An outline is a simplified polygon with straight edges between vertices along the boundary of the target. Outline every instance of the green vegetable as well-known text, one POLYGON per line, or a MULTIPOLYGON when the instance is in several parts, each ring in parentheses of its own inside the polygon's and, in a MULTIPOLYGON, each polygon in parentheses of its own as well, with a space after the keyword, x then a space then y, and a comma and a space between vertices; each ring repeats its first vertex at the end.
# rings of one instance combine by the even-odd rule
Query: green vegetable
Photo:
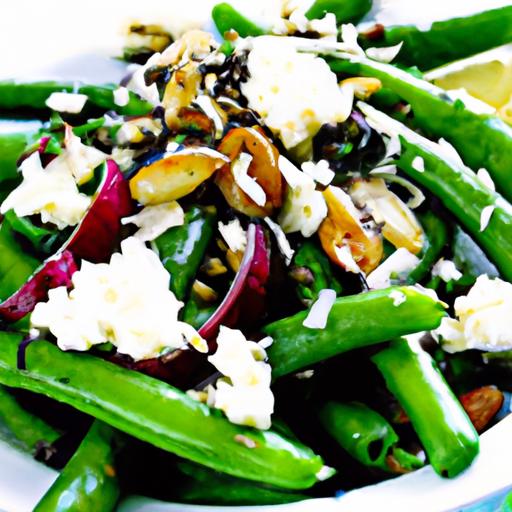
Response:
POLYGON ((500 512, 512 512, 512 492, 508 493, 499 511, 500 512))
POLYGON ((316 0, 304 15, 309 19, 323 18, 327 12, 335 14, 337 24, 348 23, 356 23, 368 13, 372 6, 372 0, 316 0))
POLYGON ((47 110, 46 101, 53 92, 63 92, 85 94, 88 98, 88 103, 102 110, 113 110, 123 115, 144 115, 149 113, 154 109, 152 105, 131 92, 128 104, 122 107, 115 105, 113 93, 119 86, 113 84, 97 85, 80 85, 76 87, 73 83, 49 81, 26 83, 8 80, 0 82, 0 109, 11 111, 24 108, 36 110, 47 110))
POLYGON ((333 289, 337 294, 341 293, 342 289, 341 285, 334 276, 328 259, 316 244, 310 241, 306 241, 296 252, 293 260, 292 277, 298 282, 297 287, 297 293, 301 301, 307 304, 310 304, 317 299, 320 291, 327 288, 333 289))
POLYGON ((512 200, 512 188, 510 184, 510 174, 512 167, 512 127, 494 115, 477 114, 465 108, 461 102, 453 102, 447 96, 445 91, 423 80, 415 78, 408 73, 388 64, 384 64, 361 57, 351 56, 346 59, 340 59, 329 61, 333 71, 363 76, 372 76, 381 80, 383 87, 390 89, 411 105, 416 126, 429 135, 448 140, 458 151, 466 164, 475 169, 483 168, 487 169, 501 192, 507 199, 512 200))
POLYGON ((261 431, 232 424, 219 413, 198 402, 179 390, 163 382, 103 360, 88 354, 64 352, 54 345, 44 340, 33 342, 26 350, 26 372, 17 369, 17 353, 21 335, 5 332, 0 334, 0 383, 41 393, 72 406, 120 430, 160 448, 230 475, 291 489, 300 489, 312 486, 317 480, 317 474, 323 467, 323 461, 307 447, 287 439, 272 431, 261 431))
POLYGON ((483 274, 487 274, 490 278, 499 277, 499 273, 495 266, 491 263, 485 254, 470 236, 458 226, 456 226, 453 237, 453 260, 456 266, 464 275, 465 281, 470 285, 476 281, 477 277, 483 274))
POLYGON ((0 227, 0 301, 5 300, 18 290, 29 278, 35 271, 40 266, 41 262, 24 251, 15 238, 15 233, 10 223, 8 218, 4 218, 0 227))
POLYGON ((166 269, 171 275, 170 287, 178 299, 182 300, 187 296, 193 281, 202 262, 209 243, 213 235, 214 228, 216 224, 216 212, 214 207, 200 208, 195 206, 185 213, 185 221, 183 225, 171 228, 157 238, 154 242, 161 260, 166 269))
POLYGON ((417 267, 411 271, 407 279, 407 284, 413 284, 421 281, 430 271, 432 267, 438 260, 443 249, 447 242, 448 236, 448 231, 445 223, 440 218, 430 211, 418 216, 424 230, 425 236, 424 245, 420 261, 417 267))
POLYGON ((228 3, 223 2, 214 6, 212 10, 212 18, 218 30, 222 37, 227 32, 234 29, 239 35, 241 37, 258 36, 263 35, 267 32, 255 24, 240 13, 228 3))
POLYGON ((400 136, 402 150, 400 158, 397 164, 404 172, 439 198, 447 209, 453 213, 461 223, 477 241, 507 279, 512 279, 512 205, 501 196, 487 187, 472 171, 447 154, 443 154, 441 148, 393 119, 365 104, 360 104, 368 118, 377 124, 386 134, 400 136), (494 207, 488 225, 482 225, 482 216, 486 207, 494 207))
POLYGON ((350 350, 382 342, 394 337, 438 327, 444 314, 443 307, 440 303, 411 287, 393 287, 340 298, 336 300, 329 314, 326 329, 310 329, 302 326, 308 311, 302 311, 291 317, 279 320, 264 327, 263 331, 275 340, 268 350, 269 359, 273 369, 273 377, 279 377, 350 350), (400 305, 394 305, 396 296, 406 298, 400 305))
POLYGON ((17 162, 20 157, 27 147, 33 140, 34 132, 18 132, 14 133, 0 133, 0 183, 6 181, 12 180, 17 181, 19 177, 17 166, 17 162))
POLYGON ((33 512, 70 512, 93 511, 109 512, 114 509, 120 494, 119 486, 117 481, 113 447, 115 433, 113 429, 99 421, 95 421, 74 455, 65 467, 55 482, 36 506, 33 512))
MULTIPOLYGON (((388 463, 388 457, 393 454, 399 439, 397 434, 387 420, 379 414, 360 402, 343 403, 331 401, 322 406, 319 413, 320 421, 328 433, 353 457, 364 465, 381 469, 388 472, 392 470, 388 463)), ((410 454, 408 458, 404 457, 407 452, 400 450, 399 455, 409 467, 414 459, 414 468, 420 468, 423 464, 418 458, 410 454)))
POLYGON ((178 464, 179 470, 188 477, 176 487, 176 499, 180 501, 199 504, 220 505, 255 505, 259 506, 294 502, 307 499, 308 496, 296 493, 288 492, 272 487, 264 487, 251 482, 216 472, 192 463, 184 462, 178 464))
POLYGON ((434 22, 429 29, 425 30, 414 25, 394 26, 385 26, 382 38, 375 39, 362 39, 363 47, 378 46, 391 46, 403 42, 403 46, 394 61, 408 66, 417 65, 424 70, 428 70, 456 60, 464 58, 507 43, 512 42, 512 5, 476 13, 472 15, 434 22))
POLYGON ((408 416, 422 444, 435 471, 442 476, 454 477, 469 466, 480 450, 478 435, 459 402, 445 381, 433 359, 415 342, 399 339, 391 342, 389 346, 372 357, 372 359, 384 377, 388 388, 396 397, 408 416))
POLYGON ((2 426, 6 428, 9 437, 14 436, 16 443, 20 443, 23 448, 31 453, 35 453, 41 445, 49 445, 56 441, 60 436, 60 434, 40 418, 31 414, 21 406, 13 395, 4 387, 0 385, 0 422, 2 426))

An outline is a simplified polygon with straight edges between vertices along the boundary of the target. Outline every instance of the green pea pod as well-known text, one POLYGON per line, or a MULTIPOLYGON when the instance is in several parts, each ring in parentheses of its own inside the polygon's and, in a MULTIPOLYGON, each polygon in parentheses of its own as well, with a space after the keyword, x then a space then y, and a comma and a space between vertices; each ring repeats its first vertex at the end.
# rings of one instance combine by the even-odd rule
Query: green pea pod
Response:
POLYGON ((239 506, 248 505, 256 505, 260 506, 295 502, 307 499, 306 495, 294 493, 271 487, 264 487, 255 483, 218 473, 198 465, 186 462, 178 463, 179 470, 188 477, 176 487, 176 499, 180 501, 199 504, 239 506))
POLYGON ((307 241, 296 251, 293 261, 292 276, 298 282, 297 291, 300 300, 304 303, 309 305, 318 298, 318 295, 321 290, 328 288, 335 290, 337 294, 341 293, 342 289, 341 285, 334 276, 328 259, 315 243, 307 241))
POLYGON ((34 132, 30 131, 28 132, 22 132, 4 133, 0 134, 0 183, 7 181, 16 181, 19 177, 17 166, 17 162, 19 158, 25 150, 28 145, 33 141, 34 132))
POLYGON ((442 304, 412 287, 392 287, 349 296, 337 299, 329 313, 327 324, 324 329, 312 329, 302 326, 308 311, 300 312, 293 316, 279 320, 264 327, 263 331, 275 340, 268 350, 269 359, 273 369, 273 377, 280 377, 347 351, 385 341, 391 338, 425 330, 430 330, 438 327, 444 314, 444 310, 442 304))
POLYGON ((512 200, 512 188, 510 184, 510 174, 512 167, 512 127, 494 115, 478 114, 469 110, 459 101, 451 101, 445 91, 433 85, 391 65, 377 62, 363 57, 346 55, 346 58, 329 61, 332 71, 379 78, 384 88, 390 89, 411 105, 415 125, 428 135, 438 138, 443 138, 450 142, 458 151, 467 165, 474 169, 487 168, 500 191, 508 200, 512 200))
POLYGON ((425 238, 423 250, 420 261, 416 268, 411 271, 407 279, 407 284, 413 284, 421 281, 430 271, 432 267, 439 258, 442 251, 448 240, 448 230, 445 223, 436 215, 429 210, 423 214, 419 215, 419 219, 424 230, 425 238))
POLYGON ((185 458, 234 476, 291 489, 300 489, 312 486, 318 479, 318 473, 324 468, 322 459, 300 443, 291 441, 272 431, 262 431, 232 424, 220 413, 198 402, 179 390, 163 382, 88 354, 65 352, 47 341, 39 340, 29 345, 26 351, 26 371, 17 369, 17 354, 22 335, 4 332, 0 336, 0 383, 41 393, 69 405, 137 438, 185 458))
POLYGON ((214 207, 199 208, 194 206, 185 215, 185 221, 183 225, 171 228, 157 238, 154 242, 163 264, 171 276, 170 287, 180 301, 187 296, 193 281, 202 262, 207 248, 211 240, 216 222, 216 211, 214 207))
POLYGON ((211 15, 217 29, 222 37, 227 31, 234 30, 242 37, 257 36, 264 35, 266 31, 241 14, 228 3, 223 2, 218 4, 213 7, 211 15))
POLYGON ((0 82, 0 109, 11 111, 23 108, 36 111, 47 110, 46 101, 53 92, 63 92, 84 94, 89 98, 86 102, 101 110, 113 110, 123 115, 143 115, 151 113, 153 106, 130 91, 129 102, 124 106, 118 106, 114 101, 113 92, 119 87, 113 84, 97 85, 78 85, 66 82, 45 81, 24 83, 10 80, 0 82))
MULTIPOLYGON (((398 436, 387 420, 379 414, 362 403, 354 402, 349 403, 329 402, 322 406, 319 412, 320 421, 326 430, 342 447, 346 451, 363 465, 384 470, 389 472, 390 468, 386 459, 399 440, 398 436)), ((418 461, 420 467, 422 462, 418 461)))
POLYGON ((384 377, 389 391, 394 394, 410 419, 415 430, 435 471, 440 475, 446 477, 454 477, 467 468, 478 454, 479 448, 479 441, 477 433, 461 405, 447 384, 433 359, 420 347, 419 343, 402 339, 391 341, 389 346, 372 357, 372 360, 384 377))
POLYGON ((112 428, 96 420, 75 453, 56 480, 34 509, 34 512, 70 512, 93 511, 109 512, 113 510, 119 498, 120 491, 116 475, 113 447, 115 432, 112 428))
POLYGON ((456 60, 470 56, 507 43, 512 41, 512 5, 476 13, 468 16, 449 19, 435 22, 427 29, 420 28, 414 25, 392 26, 386 26, 381 37, 377 40, 361 38, 363 47, 376 46, 391 46, 403 42, 402 48, 394 61, 406 65, 418 65, 424 70, 428 70, 456 60))
POLYGON ((333 13, 336 17, 336 21, 338 25, 344 23, 356 23, 362 19, 370 10, 372 7, 372 0, 316 0, 304 15, 309 19, 316 19, 324 17, 326 13, 333 13))
POLYGON ((491 263, 485 254, 475 241, 463 230, 456 225, 453 238, 453 260, 457 268, 463 273, 464 278, 468 285, 473 284, 480 275, 485 274, 492 278, 499 277, 499 273, 495 265, 491 263))
POLYGON ((500 195, 490 189, 469 169, 448 155, 440 154, 440 148, 395 120, 365 104, 359 105, 369 119, 378 123, 380 128, 387 134, 400 136, 402 152, 397 164, 404 172, 439 198, 447 209, 452 212, 461 223, 483 248, 505 278, 512 280, 512 205, 500 195), (492 208, 492 213, 488 223, 485 222, 485 208, 492 208))
POLYGON ((4 218, 0 227, 0 302, 8 298, 20 288, 29 278, 41 264, 41 261, 24 252, 15 237, 15 232, 10 223, 8 218, 4 218))
MULTIPOLYGON (((5 387, 0 386, 0 422, 7 431, 7 437, 14 436, 14 444, 18 444, 25 450, 31 453, 35 454, 41 445, 45 445, 49 446, 59 438, 60 434, 43 420, 24 409, 15 398, 5 387)), ((0 432, 4 429, 0 428, 0 432)))

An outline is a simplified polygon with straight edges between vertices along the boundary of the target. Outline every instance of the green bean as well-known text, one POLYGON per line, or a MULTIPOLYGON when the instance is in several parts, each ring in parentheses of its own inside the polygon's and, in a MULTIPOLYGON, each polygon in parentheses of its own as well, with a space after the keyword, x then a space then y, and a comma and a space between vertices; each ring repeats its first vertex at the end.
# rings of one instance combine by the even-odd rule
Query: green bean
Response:
POLYGON ((384 377, 388 388, 397 398, 408 416, 422 444, 435 471, 442 476, 454 477, 469 466, 479 452, 479 437, 459 402, 447 384, 434 361, 420 346, 416 341, 398 339, 391 342, 389 346, 376 354, 372 359, 384 377))
POLYGON ((157 238, 154 242, 163 264, 171 276, 170 288, 179 300, 183 300, 188 294, 193 281, 202 262, 208 245, 212 237, 216 221, 216 212, 214 207, 200 208, 195 206, 185 213, 185 221, 183 225, 171 228, 157 238))
POLYGON ((259 506, 294 502, 307 499, 308 496, 271 487, 264 487, 256 483, 228 476, 191 463, 183 462, 177 465, 181 472, 187 475, 187 479, 177 485, 176 494, 176 499, 184 502, 214 505, 255 505, 259 506))
POLYGON ((308 448, 287 439, 272 431, 261 431, 232 424, 220 413, 198 402, 179 390, 165 383, 90 355, 65 352, 47 341, 39 340, 28 346, 26 353, 26 372, 17 369, 17 353, 21 335, 0 332, 0 383, 41 393, 72 406, 103 421, 116 428, 160 448, 230 475, 292 489, 308 488, 316 482, 324 462, 308 448))
MULTIPOLYGON (((364 404, 358 402, 344 403, 330 401, 320 408, 319 417, 324 428, 342 447, 346 451, 363 465, 380 469, 388 472, 392 471, 387 458, 393 455, 399 438, 393 428, 385 418, 364 404)), ((403 450, 399 452, 401 459, 409 466, 414 459, 413 467, 417 468, 423 465, 419 459, 410 454, 408 458, 403 457, 403 450)))
POLYGON ((75 453, 51 487, 35 507, 34 512, 70 512, 93 511, 109 512, 114 509, 120 494, 119 485, 117 481, 113 445, 115 441, 115 431, 108 426, 96 420, 75 453))
POLYGON ((444 314, 443 307, 439 302, 411 287, 394 287, 338 298, 330 311, 326 327, 322 329, 310 329, 302 326, 308 311, 302 311, 291 317, 279 320, 263 328, 264 332, 272 337, 274 342, 268 351, 269 359, 273 369, 273 377, 279 377, 350 350, 379 343, 394 337, 415 332, 434 329, 439 325, 444 314), (397 298, 404 299, 400 304, 395 303, 397 298))
POLYGON ((414 25, 392 25, 384 27, 382 35, 376 39, 366 39, 363 33, 361 40, 364 47, 373 46, 391 46, 404 42, 395 61, 407 66, 418 65, 424 70, 428 70, 456 60, 464 58, 507 43, 512 42, 512 5, 489 10, 485 10, 465 17, 458 17, 434 22, 429 29, 424 29, 414 25))
POLYGON ((13 395, 4 387, 0 385, 0 420, 7 429, 9 434, 12 434, 19 443, 28 451, 35 454, 42 445, 50 445, 60 437, 60 434, 43 420, 29 412, 21 406, 13 395))
POLYGON ((356 23, 366 15, 370 10, 372 6, 372 0, 316 0, 305 14, 308 19, 323 18, 327 12, 335 14, 337 24, 348 23, 356 23))
POLYGON ((228 3, 223 2, 218 4, 213 7, 211 15, 217 29, 222 37, 227 31, 234 30, 242 37, 257 36, 264 35, 266 31, 241 14, 228 3))
POLYGON ((494 115, 478 114, 468 109, 459 101, 451 101, 445 91, 433 85, 391 65, 376 62, 366 58, 347 55, 344 59, 330 60, 330 65, 333 71, 378 78, 384 87, 390 89, 411 105, 415 125, 428 135, 448 140, 458 151, 467 165, 474 169, 487 168, 500 191, 508 200, 512 200, 512 188, 510 184, 512 164, 512 127, 494 115))
POLYGON ((47 110, 46 100, 55 92, 63 92, 85 94, 88 98, 87 102, 95 107, 105 111, 113 110, 123 115, 144 115, 149 113, 154 109, 152 105, 131 92, 128 104, 122 107, 115 104, 113 94, 118 86, 113 84, 97 85, 89 85, 50 81, 32 82, 17 82, 12 80, 0 81, 0 109, 11 111, 24 108, 36 111, 47 110))

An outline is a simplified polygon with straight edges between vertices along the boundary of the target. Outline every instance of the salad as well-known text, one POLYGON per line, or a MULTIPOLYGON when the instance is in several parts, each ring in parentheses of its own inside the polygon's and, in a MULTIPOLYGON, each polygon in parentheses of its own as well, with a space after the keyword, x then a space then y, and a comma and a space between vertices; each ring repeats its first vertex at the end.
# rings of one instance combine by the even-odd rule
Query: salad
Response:
POLYGON ((479 451, 479 435, 509 414, 512 376, 512 192, 509 175, 512 164, 512 129, 490 106, 462 91, 445 91, 423 79, 423 71, 510 41, 512 7, 508 6, 422 28, 354 25, 372 8, 369 0, 283 2, 279 17, 265 26, 226 3, 216 4, 211 14, 219 34, 193 28, 174 38, 162 25, 131 25, 122 57, 130 63, 122 83, 101 85, 55 82, 0 81, 0 113, 37 119, 34 129, 0 134, 0 435, 61 473, 35 510, 113 510, 121 496, 134 493, 174 502, 230 505, 286 503, 336 494, 430 466, 443 478, 454 478, 471 466, 479 451))

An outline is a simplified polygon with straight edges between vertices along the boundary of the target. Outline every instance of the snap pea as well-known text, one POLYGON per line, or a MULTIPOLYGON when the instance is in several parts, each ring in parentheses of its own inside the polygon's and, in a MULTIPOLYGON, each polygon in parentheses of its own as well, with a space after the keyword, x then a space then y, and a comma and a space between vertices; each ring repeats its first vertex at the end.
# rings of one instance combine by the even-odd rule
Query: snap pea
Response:
POLYGON ((220 505, 256 505, 260 506, 295 502, 307 499, 308 496, 271 487, 264 487, 255 483, 221 474, 192 463, 184 462, 178 464, 178 468, 187 478, 176 486, 176 499, 180 501, 199 504, 220 505))
POLYGON ((323 18, 326 13, 333 13, 336 17, 336 21, 338 25, 344 23, 356 23, 366 15, 370 10, 372 6, 372 0, 316 0, 304 15, 309 19, 323 18))
POLYGON ((17 168, 17 162, 27 146, 32 142, 33 132, 15 132, 11 133, 4 133, 0 134, 0 183, 9 180, 16 180, 19 176, 17 168))
POLYGON ((342 288, 339 282, 334 276, 328 259, 318 246, 311 241, 307 241, 296 251, 293 261, 293 266, 291 272, 292 277, 297 281, 297 294, 302 302, 309 305, 317 299, 320 291, 327 288, 333 289, 337 294, 341 293, 342 288))
POLYGON ((448 230, 445 223, 436 215, 432 211, 428 211, 418 217, 424 230, 425 236, 424 245, 420 261, 416 268, 411 271, 407 278, 407 284, 413 284, 422 280, 429 272, 439 258, 442 251, 448 240, 448 230))
POLYGON ((218 4, 213 7, 211 15, 217 29, 222 37, 227 31, 234 30, 242 37, 257 36, 264 35, 266 31, 244 16, 228 3, 223 2, 218 4))
POLYGON ((476 13, 468 16, 454 18, 434 22, 427 30, 414 25, 391 25, 384 27, 382 34, 378 39, 373 38, 369 39, 362 35, 361 42, 364 47, 373 46, 391 46, 403 42, 401 49, 394 61, 408 66, 417 65, 423 70, 428 70, 456 60, 464 58, 507 43, 512 42, 512 7, 511 5, 476 13))
POLYGON ((402 151, 397 164, 404 172, 439 198, 447 209, 454 215, 483 248, 505 278, 512 280, 512 205, 500 195, 490 189, 478 178, 476 174, 447 154, 443 154, 441 148, 393 119, 367 105, 360 104, 369 119, 373 118, 386 134, 400 136, 402 151), (486 207, 494 207, 487 226, 482 226, 482 216, 486 207), (417 163, 418 159, 421 163, 419 168, 417 163))
POLYGON ((391 338, 418 331, 435 329, 439 325, 444 314, 443 307, 439 302, 411 287, 392 287, 349 296, 337 299, 330 311, 326 327, 322 329, 310 329, 303 326, 308 311, 300 312, 293 316, 273 322, 263 328, 264 332, 272 337, 274 341, 268 351, 269 360, 272 366, 274 377, 279 377, 350 350, 382 342, 391 338), (405 300, 396 306, 396 298, 405 300))
MULTIPOLYGON (((326 431, 353 457, 365 466, 377 468, 388 472, 393 471, 388 462, 388 457, 393 455, 399 438, 394 429, 384 417, 364 404, 357 402, 344 403, 329 401, 321 407, 319 413, 319 419, 326 431)), ((407 464, 415 460, 414 467, 419 469, 423 464, 419 459, 408 453, 407 464)), ((399 455, 402 459, 402 450, 399 455)))
POLYGON ((463 230, 456 225, 453 236, 453 260, 457 267, 464 275, 465 280, 467 280, 469 285, 473 284, 479 275, 486 274, 491 278, 498 277, 500 275, 495 265, 491 263, 485 254, 475 241, 463 230))
POLYGON ((94 511, 108 512, 114 509, 120 494, 119 484, 117 480, 113 447, 115 432, 112 428, 96 420, 75 453, 51 487, 35 507, 33 512, 69 512, 94 511))
POLYGON ((13 395, 4 387, 0 385, 0 421, 5 427, 9 436, 14 436, 15 440, 26 450, 34 454, 37 452, 41 445, 50 445, 60 437, 60 434, 43 420, 29 412, 21 406, 13 395))
POLYGON ((29 345, 26 351, 26 371, 17 369, 17 353, 21 335, 4 332, 0 334, 0 383, 41 393, 72 406, 120 430, 160 448, 230 475, 292 489, 310 488, 317 480, 317 475, 323 467, 322 459, 305 446, 287 439, 272 431, 260 431, 247 427, 231 424, 219 411, 215 411, 191 398, 181 391, 163 382, 87 354, 67 353, 47 341, 39 340, 29 345))
POLYGON ((397 398, 410 419, 413 427, 416 432, 435 471, 440 475, 446 477, 454 477, 469 466, 479 452, 479 440, 478 435, 461 405, 447 384, 433 359, 422 349, 417 341, 398 339, 391 342, 389 346, 373 356, 372 360, 384 377, 388 388, 397 398))
POLYGON ((88 98, 88 103, 104 111, 113 110, 123 115, 145 115, 152 111, 153 106, 133 93, 129 92, 129 103, 124 106, 118 106, 114 101, 113 92, 119 87, 113 84, 97 85, 76 84, 65 82, 46 81, 34 82, 17 82, 12 80, 0 81, 0 109, 10 111, 24 108, 37 111, 47 110, 46 101, 53 92, 63 92, 85 94, 88 98))
POLYGON ((329 61, 332 71, 378 78, 384 87, 396 93, 411 106, 414 116, 414 124, 428 135, 446 139, 457 149, 466 164, 475 169, 484 168, 488 170, 498 189, 508 200, 512 200, 512 189, 510 185, 512 164, 512 127, 494 115, 478 114, 468 109, 459 101, 452 101, 442 89, 412 75, 391 65, 381 63, 362 57, 346 55, 346 58, 329 61))
POLYGON ((170 287, 178 299, 182 300, 187 296, 194 278, 203 260, 208 245, 212 237, 216 221, 216 211, 214 207, 201 208, 194 206, 185 213, 185 221, 183 225, 171 228, 157 238, 154 242, 163 264, 171 276, 170 287))

